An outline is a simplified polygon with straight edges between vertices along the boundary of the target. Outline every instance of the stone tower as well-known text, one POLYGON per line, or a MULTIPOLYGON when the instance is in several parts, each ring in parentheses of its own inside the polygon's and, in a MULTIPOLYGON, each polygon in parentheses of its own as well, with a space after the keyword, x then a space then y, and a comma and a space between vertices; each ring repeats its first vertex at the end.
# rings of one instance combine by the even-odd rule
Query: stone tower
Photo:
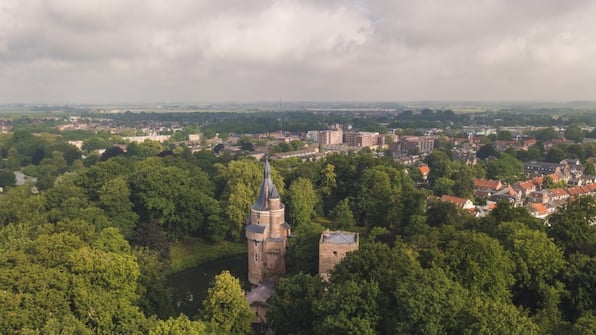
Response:
POLYGON ((285 221, 285 209, 283 204, 281 203, 279 194, 271 178, 271 173, 268 160, 266 160, 264 168, 264 179, 256 202, 252 205, 250 214, 246 228, 246 235, 248 246, 248 279, 251 284, 258 285, 268 279, 274 279, 279 276, 285 274, 286 270, 285 259, 287 247, 287 240, 291 233, 290 227, 285 221))
POLYGON ((358 233, 343 231, 331 231, 327 228, 321 235, 319 246, 319 271, 320 275, 323 280, 328 280, 330 271, 345 258, 348 253, 359 249, 359 237, 358 233))

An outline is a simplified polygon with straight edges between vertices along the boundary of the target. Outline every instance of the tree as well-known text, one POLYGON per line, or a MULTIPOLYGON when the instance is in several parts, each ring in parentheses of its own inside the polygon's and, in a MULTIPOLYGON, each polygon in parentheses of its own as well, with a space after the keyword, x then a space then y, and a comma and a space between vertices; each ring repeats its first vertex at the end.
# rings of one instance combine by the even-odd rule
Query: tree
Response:
POLYGON ((546 162, 558 163, 566 158, 566 152, 562 149, 558 147, 552 147, 548 152, 545 157, 546 162))
POLYGON ((377 303, 378 295, 380 294, 378 284, 374 282, 363 281, 359 282, 349 280, 331 286, 321 299, 316 302, 315 309, 317 316, 314 327, 314 334, 366 334, 371 335, 376 334, 375 330, 377 326, 378 318, 377 303))
POLYGON ((584 138, 584 134, 582 130, 577 126, 570 126, 566 128, 564 135, 566 139, 571 140, 577 143, 581 143, 582 142, 584 138))
POLYGON ((593 176, 595 176, 596 174, 596 169, 594 163, 590 162, 588 162, 585 164, 584 175, 593 176))
POLYGON ((534 135, 537 140, 542 141, 547 141, 558 138, 559 137, 557 131, 551 127, 547 128, 546 128, 535 131, 534 135))
MULTIPOLYGON (((215 164, 223 180, 224 188, 222 197, 224 201, 223 209, 225 209, 230 225, 229 232, 232 239, 237 240, 241 239, 241 233, 243 228, 246 223, 246 217, 250 210, 251 206, 257 198, 258 192, 263 181, 263 169, 261 164, 254 160, 245 159, 232 161, 226 166, 219 164, 215 164)), ((284 193, 283 181, 281 177, 273 167, 271 171, 272 178, 280 195, 283 197, 284 193)))
POLYGON ((473 195, 474 187, 473 177, 474 178, 473 170, 465 165, 463 163, 455 174, 454 179, 454 183, 452 187, 453 194, 458 197, 465 198, 469 198, 473 195))
POLYGON ((436 150, 424 158, 425 163, 429 166, 430 170, 428 177, 430 184, 433 185, 436 180, 441 177, 450 177, 453 172, 451 164, 452 163, 450 157, 442 151, 436 150))
POLYGON ((297 226, 311 221, 315 213, 315 207, 318 202, 318 194, 316 193, 310 180, 305 178, 299 177, 289 186, 288 193, 289 217, 292 225, 297 226))
POLYGON ((390 333, 401 334, 452 334, 458 325, 457 318, 465 305, 466 292, 461 285, 449 279, 445 272, 436 268, 421 269, 407 276, 398 283, 394 294, 398 308, 395 317, 395 330, 390 333))
POLYGON ((180 335, 184 334, 189 335, 203 335, 207 334, 205 325, 199 321, 193 321, 189 320, 187 316, 181 314, 176 318, 171 317, 166 320, 159 320, 149 331, 149 335, 180 335))
POLYGON ((505 236, 502 242, 506 249, 510 252, 517 269, 513 272, 516 282, 513 292, 515 303, 535 311, 539 309, 550 309, 558 310, 557 306, 547 306, 550 299, 549 294, 550 290, 544 288, 549 287, 555 287, 557 284, 555 279, 563 268, 565 264, 562 252, 544 232, 531 229, 522 224, 516 223, 503 223, 499 225, 499 229, 505 236))
POLYGON ((489 143, 484 145, 479 148, 476 154, 477 157, 481 159, 485 159, 491 156, 495 156, 495 158, 498 154, 496 150, 494 145, 491 143, 489 143))
POLYGON ((436 200, 431 203, 427 211, 426 223, 430 226, 437 227, 446 225, 453 226, 461 226, 467 220, 466 216, 467 214, 453 203, 439 200, 436 200))
POLYGON ((504 130, 499 130, 496 135, 497 139, 498 140, 505 141, 509 141, 513 139, 512 133, 510 131, 504 130))
POLYGON ((447 177, 441 177, 437 179, 436 179, 433 186, 433 191, 435 195, 440 196, 445 195, 449 195, 453 194, 452 189, 455 185, 455 181, 447 177))
POLYGON ((283 335, 287 334, 304 335, 312 334, 314 331, 313 323, 316 319, 314 307, 315 302, 322 296, 324 286, 318 274, 311 275, 302 273, 297 274, 286 278, 282 278, 277 285, 273 294, 268 301, 268 305, 266 314, 268 323, 277 334, 283 335))
POLYGON ((525 177, 525 172, 522 163, 518 160, 512 156, 507 154, 503 154, 500 158, 488 162, 487 169, 488 178, 493 179, 500 180, 504 180, 510 183, 512 183, 525 177))
POLYGON ((401 173, 393 167, 375 166, 376 167, 364 169, 360 182, 360 190, 358 194, 358 207, 364 223, 370 228, 377 226, 389 227, 393 221, 389 218, 391 209, 396 209, 395 205, 401 192, 401 173))
POLYGON ((14 186, 16 183, 16 177, 14 172, 9 170, 1 169, 0 170, 0 186, 5 187, 14 186))
POLYGON ((99 196, 99 207, 103 209, 111 224, 119 229, 122 234, 126 237, 130 237, 135 227, 138 220, 138 216, 133 210, 134 205, 130 200, 131 193, 126 179, 122 176, 118 176, 113 179, 108 181, 98 190, 99 196))
POLYGON ((334 164, 326 163, 321 171, 321 177, 320 190, 321 194, 325 197, 329 197, 337 186, 336 180, 337 176, 335 172, 335 168, 334 164))
POLYGON ((85 152, 89 152, 97 150, 106 149, 107 149, 113 145, 106 139, 98 136, 87 139, 83 143, 82 148, 85 152))
POLYGON ((293 235, 289 253, 288 254, 288 267, 291 273, 296 273, 301 272, 309 274, 314 274, 318 273, 319 242, 321 234, 324 230, 324 227, 317 223, 310 223, 304 223, 293 230, 293 235))
POLYGON ((510 297, 510 289, 514 283, 514 278, 512 274, 514 268, 514 264, 507 253, 499 243, 498 241, 483 233, 467 231, 455 232, 446 245, 445 250, 445 268, 449 270, 460 284, 470 290, 472 293, 484 295, 494 300, 509 301, 510 297))
POLYGON ((536 335, 540 334, 539 327, 523 314, 513 305, 503 301, 494 300, 483 297, 472 296, 468 301, 460 318, 458 326, 459 330, 454 333, 469 335, 507 335, 511 334, 522 335, 536 335))
POLYGON ((562 272, 561 281, 564 283, 566 290, 562 298, 562 311, 565 317, 572 322, 582 315, 588 315, 592 312, 596 306, 596 292, 593 288, 593 283, 596 282, 596 258, 586 255, 578 253, 570 254, 565 268, 562 272))
POLYGON ((250 138, 243 136, 238 141, 238 145, 239 145, 241 150, 247 151, 251 152, 255 150, 254 145, 250 139, 250 138))
POLYGON ((215 324, 225 332, 231 334, 247 334, 251 332, 251 322, 254 315, 249 305, 241 288, 239 280, 231 275, 229 271, 225 270, 215 277, 213 286, 208 289, 208 294, 203 303, 202 319, 208 322, 215 324))
POLYGON ((542 188, 544 189, 561 188, 566 186, 566 182, 563 180, 558 181, 560 182, 554 182, 553 178, 549 175, 547 175, 543 177, 542 188))
POLYGON ((351 210, 348 197, 340 201, 337 205, 333 211, 333 215, 335 219, 339 222, 339 228, 344 229, 349 229, 347 230, 355 229, 356 225, 352 210, 351 210))
POLYGON ((584 196, 566 204, 564 207, 558 210, 549 217, 549 224, 547 228, 547 234, 554 239, 555 243, 560 246, 567 256, 576 252, 592 256, 596 255, 596 225, 592 224, 596 221, 596 198, 589 196, 584 196))
POLYGON ((100 161, 105 161, 113 157, 116 157, 124 154, 125 153, 123 149, 117 146, 112 146, 104 151, 100 157, 100 161))

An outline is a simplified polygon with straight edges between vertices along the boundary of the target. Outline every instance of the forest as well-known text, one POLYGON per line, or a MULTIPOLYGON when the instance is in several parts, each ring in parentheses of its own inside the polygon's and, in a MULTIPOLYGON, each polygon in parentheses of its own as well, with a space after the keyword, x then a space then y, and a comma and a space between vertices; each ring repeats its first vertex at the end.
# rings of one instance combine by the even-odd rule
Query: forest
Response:
MULTIPOLYGON (((280 281, 268 307, 268 321, 277 334, 590 334, 596 327, 593 284, 596 280, 596 202, 591 196, 572 201, 544 222, 530 216, 526 210, 501 203, 484 219, 475 218, 451 204, 429 200, 430 195, 471 193, 471 179, 516 166, 517 158, 505 153, 495 161, 472 167, 452 160, 446 145, 425 158, 432 171, 428 188, 417 187, 418 171, 401 165, 387 157, 378 157, 369 150, 344 154, 331 154, 318 161, 281 160, 272 162, 272 176, 286 206, 286 219, 294 229, 288 259, 289 275, 280 281), (359 251, 352 253, 333 271, 329 282, 322 282, 317 275, 317 242, 324 227, 361 232, 363 239, 359 251)), ((250 316, 237 279, 225 273, 217 277, 199 315, 174 316, 166 277, 172 270, 171 246, 191 236, 203 243, 206 251, 220 243, 243 243, 243 226, 263 178, 262 163, 244 155, 218 154, 205 150, 194 153, 182 146, 152 142, 128 145, 126 150, 111 146, 115 140, 106 135, 77 149, 61 135, 20 130, 0 136, 3 171, 22 170, 25 175, 38 178, 35 185, 16 186, 9 179, 0 200, 0 328, 1 334, 155 334, 250 333, 250 316), (102 155, 92 154, 97 147, 106 146, 103 139, 110 145, 102 155)), ((516 169, 509 177, 520 178, 516 169)))

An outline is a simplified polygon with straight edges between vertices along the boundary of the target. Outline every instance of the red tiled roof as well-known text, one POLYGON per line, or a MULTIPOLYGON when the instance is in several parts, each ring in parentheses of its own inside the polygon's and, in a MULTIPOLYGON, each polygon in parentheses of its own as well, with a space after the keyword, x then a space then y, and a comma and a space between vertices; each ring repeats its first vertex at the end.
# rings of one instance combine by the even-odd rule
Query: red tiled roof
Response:
POLYGON ((466 203, 468 200, 469 199, 461 198, 457 197, 448 195, 444 195, 439 198, 443 201, 448 202, 450 202, 458 206, 459 207, 463 207, 466 203))
POLYGON ((517 185, 523 190, 526 190, 532 187, 534 187, 536 186, 532 179, 527 181, 521 181, 516 184, 517 185))
POLYGON ((420 172, 424 175, 428 174, 430 171, 430 169, 428 165, 423 165, 419 167, 420 172))
POLYGON ((568 193, 572 196, 576 196, 581 195, 584 193, 581 187, 577 186, 576 187, 572 187, 567 189, 568 193))
POLYGON ((551 194, 555 197, 559 197, 564 196, 570 195, 569 194, 565 189, 561 188, 553 188, 555 189, 550 189, 551 194))
POLYGON ((507 187, 507 194, 510 196, 514 197, 518 194, 517 193, 509 184, 507 187))
POLYGON ((535 203, 531 204, 531 206, 534 211, 540 215, 543 215, 548 214, 548 209, 544 204, 538 203, 535 203))
POLYGON ((501 182, 498 180, 492 180, 480 179, 474 178, 473 182, 475 187, 489 188, 497 190, 498 189, 501 182))

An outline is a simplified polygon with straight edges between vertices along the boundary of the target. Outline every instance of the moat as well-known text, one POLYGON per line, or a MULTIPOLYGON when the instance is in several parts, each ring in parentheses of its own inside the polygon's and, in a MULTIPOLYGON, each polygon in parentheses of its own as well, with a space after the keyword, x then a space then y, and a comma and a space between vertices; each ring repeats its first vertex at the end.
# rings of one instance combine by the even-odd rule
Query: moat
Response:
POLYGON ((247 255, 244 254, 214 261, 200 265, 194 268, 171 275, 168 280, 169 286, 173 288, 173 302, 176 315, 182 313, 192 318, 197 315, 203 301, 207 295, 207 291, 211 284, 215 276, 224 270, 229 270, 235 277, 239 278, 242 286, 245 290, 249 288, 247 280, 247 255))

